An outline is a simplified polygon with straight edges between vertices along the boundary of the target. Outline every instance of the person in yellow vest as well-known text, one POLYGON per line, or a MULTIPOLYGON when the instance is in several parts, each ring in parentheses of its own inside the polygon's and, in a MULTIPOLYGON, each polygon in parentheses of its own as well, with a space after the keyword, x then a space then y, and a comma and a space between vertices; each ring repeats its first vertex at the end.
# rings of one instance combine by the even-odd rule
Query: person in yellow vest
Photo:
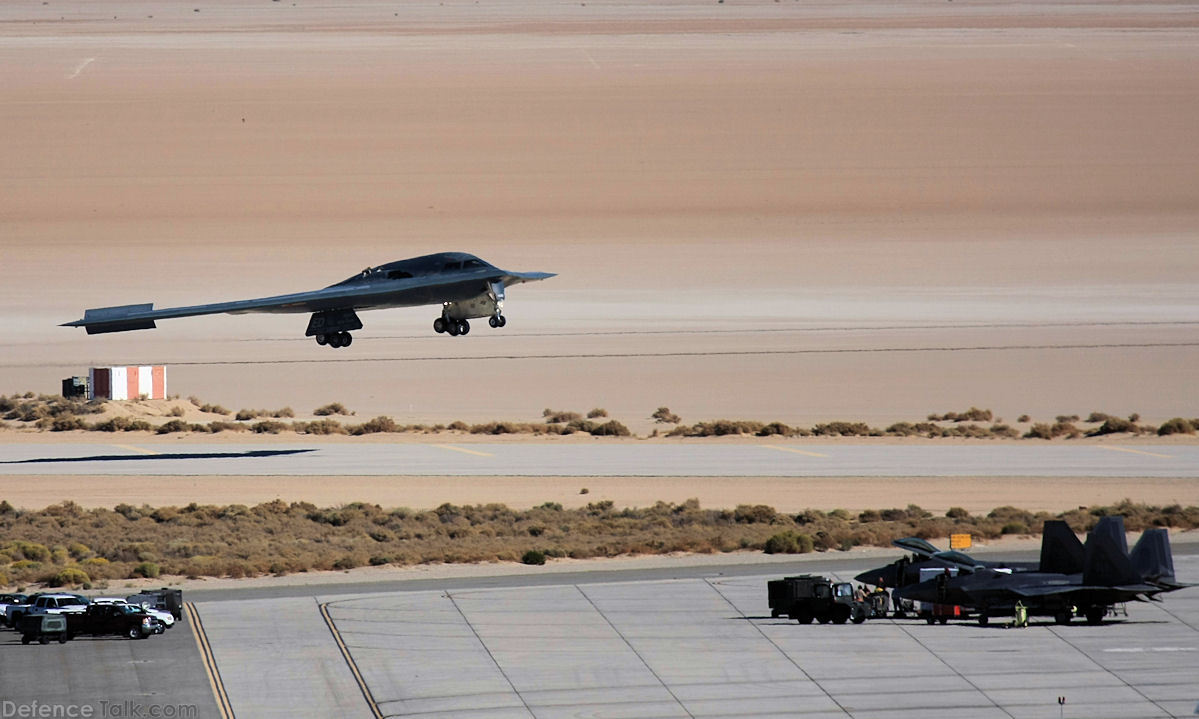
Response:
POLYGON ((1028 611, 1026 606, 1018 600, 1014 609, 1014 620, 1013 625, 1016 627, 1023 628, 1028 626, 1028 611))

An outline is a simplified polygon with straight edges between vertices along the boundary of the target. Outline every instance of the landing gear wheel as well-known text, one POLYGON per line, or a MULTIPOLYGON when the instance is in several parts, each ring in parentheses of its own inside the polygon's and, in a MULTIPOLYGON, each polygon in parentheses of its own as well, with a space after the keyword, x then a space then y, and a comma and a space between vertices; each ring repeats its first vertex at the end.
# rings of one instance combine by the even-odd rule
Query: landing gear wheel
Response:
POLYGON ((341 332, 341 347, 349 347, 352 343, 353 339, 351 334, 348 332, 341 332))
POLYGON ((1055 622, 1060 625, 1069 624, 1072 618, 1072 613, 1068 610, 1059 610, 1054 616, 1055 622))
POLYGON ((340 348, 342 345, 342 338, 340 333, 334 333, 327 336, 327 346, 334 348, 340 348))
POLYGON ((502 315, 501 314, 498 318, 498 326, 501 328, 505 326, 506 326, 506 317, 502 315))
POLYGON ((433 322, 433 328, 435 332, 439 334, 443 333, 447 331, 447 320, 443 317, 437 317, 433 322))
POLYGON ((978 620, 979 625, 983 627, 988 626, 989 622, 989 616, 985 611, 979 615, 978 620))
POLYGON ((796 618, 799 624, 810 625, 815 617, 809 612, 804 611, 800 612, 796 618))
POLYGON ((499 328, 499 322, 496 316, 491 316, 488 320, 490 327, 495 328, 499 328))
POLYGON ((460 323, 451 320, 446 327, 446 332, 451 336, 458 336, 460 333, 460 323))
POLYGON ((1085 609, 1085 617, 1088 624, 1093 625, 1097 625, 1101 624, 1106 614, 1106 607, 1098 606, 1092 606, 1085 609))
POLYGON ((315 339, 316 343, 321 346, 325 346, 328 342, 328 337, 323 334, 316 334, 315 339))
POLYGON ((470 323, 464 319, 459 322, 459 334, 464 335, 468 334, 470 330, 470 323))

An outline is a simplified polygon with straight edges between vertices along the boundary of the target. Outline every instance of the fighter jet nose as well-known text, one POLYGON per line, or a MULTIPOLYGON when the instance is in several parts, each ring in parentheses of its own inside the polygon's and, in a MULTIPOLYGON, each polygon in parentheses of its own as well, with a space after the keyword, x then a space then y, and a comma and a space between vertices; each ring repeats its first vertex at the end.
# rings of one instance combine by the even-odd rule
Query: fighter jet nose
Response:
POLYGON ((855 581, 864 584, 872 586, 883 586, 888 588, 897 586, 895 566, 892 564, 863 572, 854 577, 855 581))

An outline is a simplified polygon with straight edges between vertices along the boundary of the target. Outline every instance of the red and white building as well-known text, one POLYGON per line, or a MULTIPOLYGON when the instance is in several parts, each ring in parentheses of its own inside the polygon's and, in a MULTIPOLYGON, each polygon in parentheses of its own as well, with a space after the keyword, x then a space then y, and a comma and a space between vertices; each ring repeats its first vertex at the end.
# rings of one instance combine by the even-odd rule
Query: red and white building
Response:
POLYGON ((167 393, 166 367, 161 365, 154 366, 130 366, 90 368, 88 398, 95 399, 125 400, 142 398, 151 399, 166 399, 167 393))

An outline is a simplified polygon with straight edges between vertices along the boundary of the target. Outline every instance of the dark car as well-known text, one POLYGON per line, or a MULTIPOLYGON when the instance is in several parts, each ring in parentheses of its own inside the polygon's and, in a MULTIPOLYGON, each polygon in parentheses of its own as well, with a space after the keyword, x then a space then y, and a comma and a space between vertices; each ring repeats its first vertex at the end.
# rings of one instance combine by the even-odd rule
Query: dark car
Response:
POLYGON ((93 604, 82 614, 67 617, 70 625, 69 633, 74 636, 85 634, 98 636, 103 635, 119 635, 134 639, 143 639, 153 634, 162 632, 163 624, 139 607, 119 604, 93 604))

